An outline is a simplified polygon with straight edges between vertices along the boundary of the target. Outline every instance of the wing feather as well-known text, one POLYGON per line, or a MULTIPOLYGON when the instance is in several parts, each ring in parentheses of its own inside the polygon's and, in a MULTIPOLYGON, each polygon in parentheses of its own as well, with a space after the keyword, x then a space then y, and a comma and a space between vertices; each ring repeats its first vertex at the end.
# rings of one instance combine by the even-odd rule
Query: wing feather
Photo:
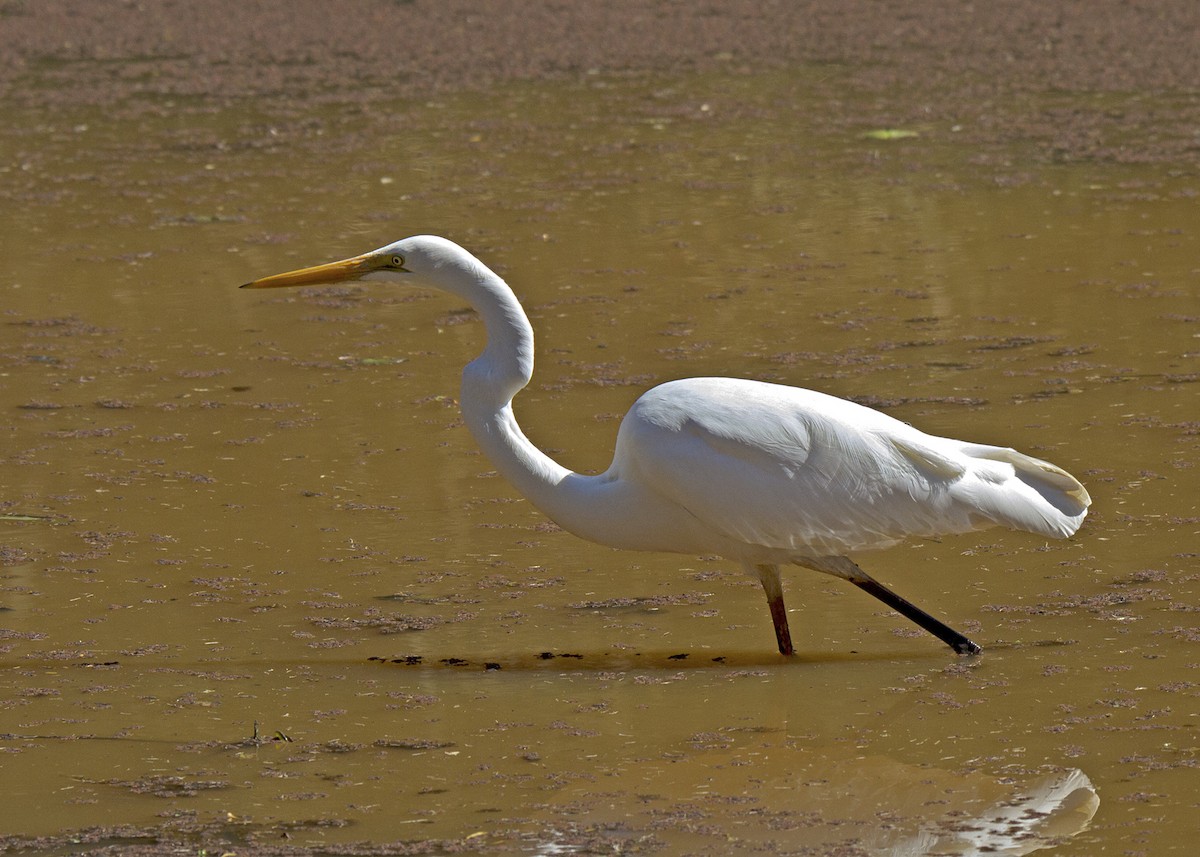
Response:
POLYGON ((687 510, 697 520, 725 539, 812 556, 886 547, 908 536, 928 536, 969 531, 999 523, 1056 536, 1073 532, 1086 510, 1086 493, 1072 477, 1054 466, 1003 448, 969 444, 928 435, 874 410, 813 391, 738 379, 698 378, 661 384, 640 398, 621 426, 617 461, 643 485, 687 510), (1077 519, 1070 523, 1054 520, 1073 512, 1077 519))

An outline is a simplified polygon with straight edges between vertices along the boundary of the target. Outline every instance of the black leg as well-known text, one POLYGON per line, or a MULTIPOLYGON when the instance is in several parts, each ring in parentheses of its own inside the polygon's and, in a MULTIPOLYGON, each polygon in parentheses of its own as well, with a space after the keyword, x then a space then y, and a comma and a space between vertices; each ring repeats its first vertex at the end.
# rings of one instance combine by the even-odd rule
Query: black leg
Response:
POLYGON ((968 638, 896 594, 880 583, 869 577, 865 579, 851 579, 851 582, 872 595, 940 639, 960 654, 979 654, 983 649, 968 638))

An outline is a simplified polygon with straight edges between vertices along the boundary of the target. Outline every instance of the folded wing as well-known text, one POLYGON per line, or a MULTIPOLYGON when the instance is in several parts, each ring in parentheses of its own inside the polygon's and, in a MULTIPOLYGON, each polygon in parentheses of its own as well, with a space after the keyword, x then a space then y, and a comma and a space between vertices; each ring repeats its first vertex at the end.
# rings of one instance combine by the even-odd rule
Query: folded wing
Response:
POLYGON ((636 471, 637 479, 726 538, 803 555, 838 555, 853 551, 887 547, 908 536, 934 536, 1000 525, 1056 537, 1070 535, 1082 522, 1089 500, 1083 487, 1062 469, 1008 449, 967 443, 928 435, 876 411, 810 390, 734 379, 698 378, 661 385, 641 397, 623 423, 618 443, 618 459, 636 471))

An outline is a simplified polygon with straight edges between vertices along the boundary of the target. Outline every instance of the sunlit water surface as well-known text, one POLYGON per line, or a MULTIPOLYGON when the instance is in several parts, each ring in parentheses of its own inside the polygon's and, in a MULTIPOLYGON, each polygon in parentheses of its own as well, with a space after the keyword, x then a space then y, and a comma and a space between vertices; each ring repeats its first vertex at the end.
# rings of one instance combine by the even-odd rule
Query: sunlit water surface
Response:
POLYGON ((953 831, 1016 795, 1062 786, 1055 829, 1008 832, 1013 842, 1077 833, 1056 854, 1171 853, 1194 845, 1200 655, 1196 460, 1200 253, 1196 178, 1159 169, 1082 165, 1027 170, 917 138, 882 142, 824 126, 800 76, 527 87, 364 112, 146 104, 120 111, 14 115, 1 134, 0 314, 0 668, 0 829, 33 836, 117 824, 131 840, 218 824, 250 842, 321 843, 445 839, 542 854, 609 846, 712 852, 851 848, 896 853, 972 853, 953 831), (250 278, 360 252, 418 231, 449 235, 504 273, 530 311, 538 336, 538 372, 516 407, 529 435, 567 465, 593 473, 606 467, 620 417, 645 387, 676 377, 722 373, 808 386, 869 403, 934 433, 1014 446, 1058 463, 1084 480, 1096 505, 1078 538, 1061 544, 998 530, 859 557, 879 578, 983 644, 985 655, 964 660, 850 586, 798 570, 786 578, 798 657, 778 657, 761 589, 720 558, 614 553, 555 530, 493 473, 458 420, 457 370, 482 344, 482 328, 452 297, 376 287, 254 293, 235 289, 250 278))

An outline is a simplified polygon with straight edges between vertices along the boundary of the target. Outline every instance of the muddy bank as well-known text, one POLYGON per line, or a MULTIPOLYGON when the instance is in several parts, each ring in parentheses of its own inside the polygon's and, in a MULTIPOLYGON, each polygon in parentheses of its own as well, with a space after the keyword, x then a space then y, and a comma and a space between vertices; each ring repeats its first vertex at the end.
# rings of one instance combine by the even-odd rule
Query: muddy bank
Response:
POLYGON ((510 0, 489 4, 486 16, 471 2, 351 0, 335 16, 318 0, 284 4, 222 0, 150 3, 5 0, 0 9, 0 99, 14 104, 127 106, 131 100, 182 98, 210 105, 249 97, 301 104, 315 100, 362 102, 508 82, 623 73, 678 73, 721 70, 737 75, 800 64, 829 64, 836 81, 826 108, 837 122, 838 91, 876 94, 876 110, 861 121, 958 123, 985 140, 1033 140, 1040 159, 1177 162, 1194 166, 1200 152, 1200 52, 1194 50, 1200 7, 1189 0, 1150 3, 1094 2, 923 3, 822 0, 802 4, 745 0, 716 4, 623 1, 601 4, 528 3, 510 0))

